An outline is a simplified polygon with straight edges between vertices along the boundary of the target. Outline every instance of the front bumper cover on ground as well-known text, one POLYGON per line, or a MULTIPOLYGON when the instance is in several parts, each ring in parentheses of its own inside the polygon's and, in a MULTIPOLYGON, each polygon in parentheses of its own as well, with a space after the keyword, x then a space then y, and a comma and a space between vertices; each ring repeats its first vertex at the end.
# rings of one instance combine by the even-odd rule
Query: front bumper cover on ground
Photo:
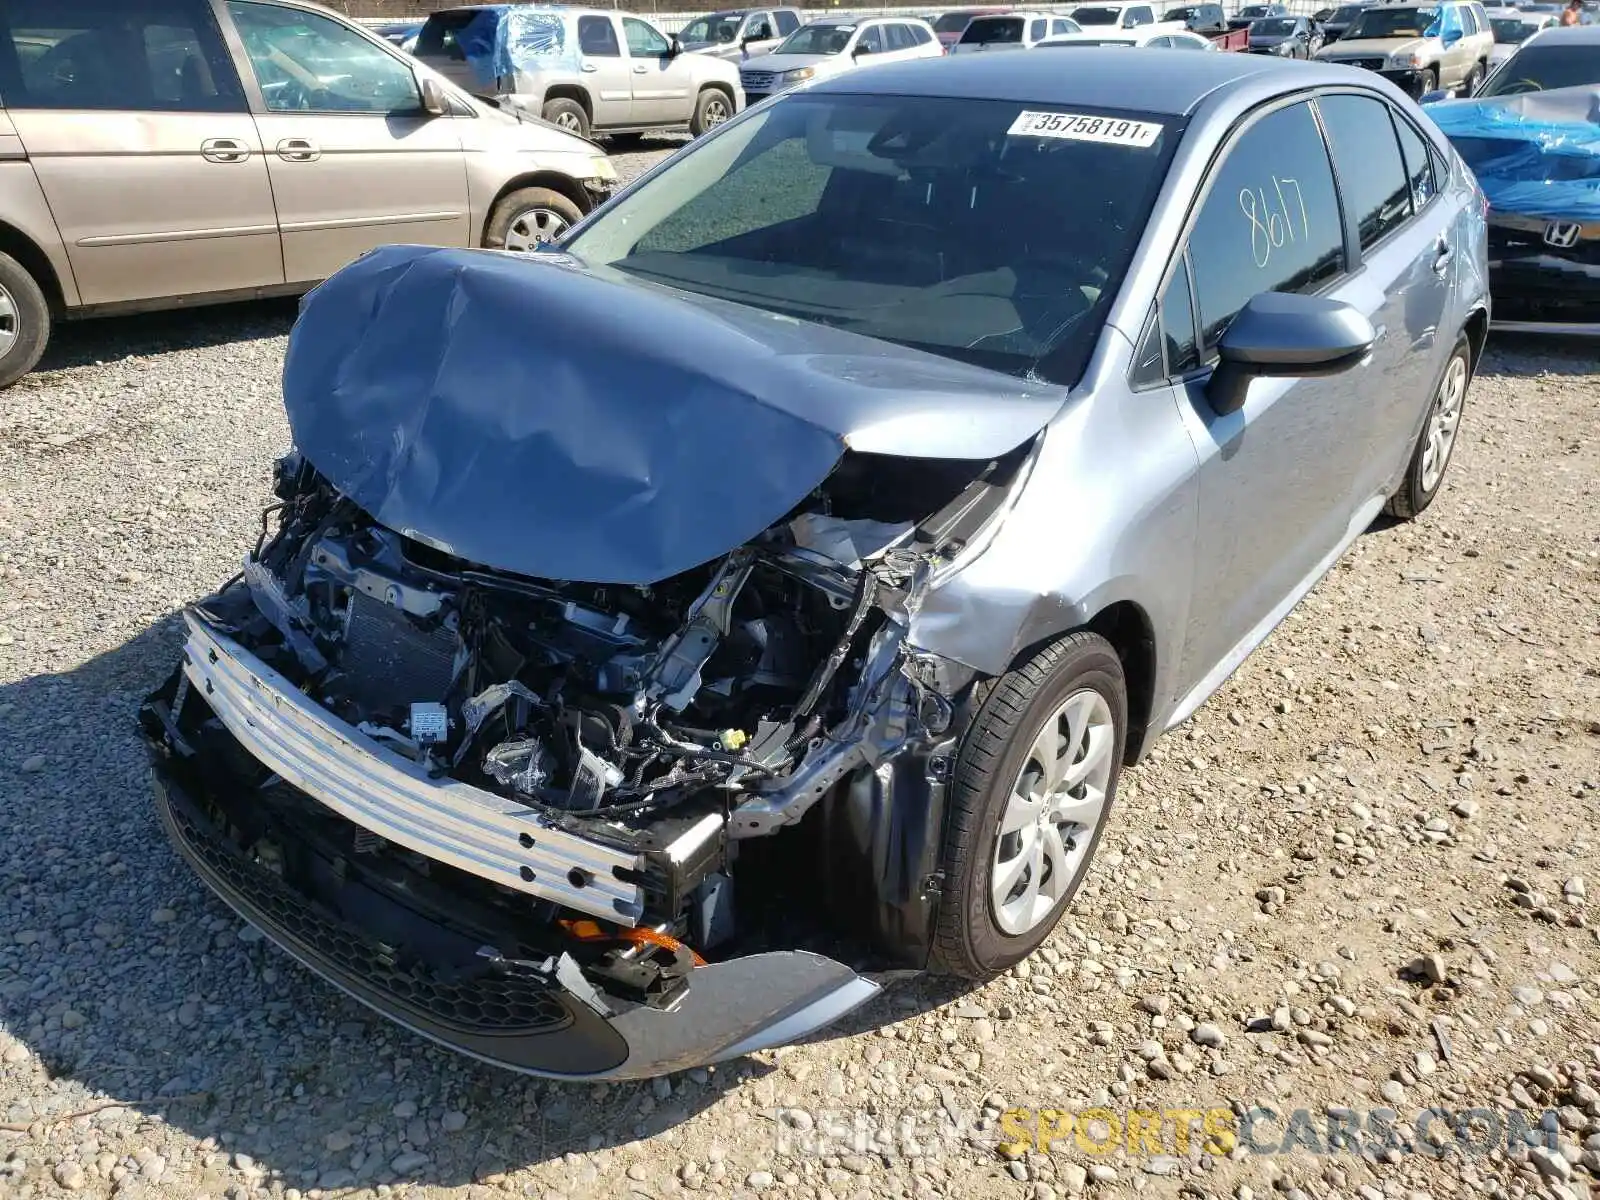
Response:
MULTIPOLYGON (((443 918, 420 896, 380 884, 280 819, 271 829, 283 852, 275 865, 252 854, 240 830, 260 824, 268 804, 230 761, 233 751, 272 770, 271 787, 290 791, 297 803, 319 806, 362 827, 382 816, 381 796, 393 797, 393 765, 379 762, 356 731, 346 730, 350 763, 375 768, 369 810, 344 807, 363 798, 343 793, 337 806, 317 790, 340 777, 304 767, 330 757, 333 717, 306 724, 318 710, 235 644, 192 613, 185 670, 145 705, 144 724, 151 749, 157 810, 176 848, 215 893, 290 955, 353 997, 414 1032, 484 1061, 526 1073, 573 1079, 643 1078, 727 1059, 796 1040, 831 1024, 878 992, 880 984, 821 954, 779 950, 696 967, 689 973, 687 989, 667 1008, 626 1001, 596 990, 569 955, 511 958, 512 933, 493 947, 467 922, 443 918), (205 705, 232 737, 228 754, 191 745, 178 719, 184 705, 205 705)), ((399 795, 416 802, 416 788, 399 795)))

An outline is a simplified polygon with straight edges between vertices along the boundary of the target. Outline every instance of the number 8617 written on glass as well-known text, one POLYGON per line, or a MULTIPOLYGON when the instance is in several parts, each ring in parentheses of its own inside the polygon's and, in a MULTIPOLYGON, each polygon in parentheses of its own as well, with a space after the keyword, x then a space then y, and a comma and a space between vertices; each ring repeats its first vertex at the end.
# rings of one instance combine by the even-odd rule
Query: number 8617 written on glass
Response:
POLYGON ((1299 183, 1296 179, 1271 176, 1269 185, 1256 188, 1242 188, 1239 193, 1239 205, 1249 223, 1252 253, 1256 267, 1265 268, 1270 261, 1274 250, 1310 237, 1309 218, 1299 183))

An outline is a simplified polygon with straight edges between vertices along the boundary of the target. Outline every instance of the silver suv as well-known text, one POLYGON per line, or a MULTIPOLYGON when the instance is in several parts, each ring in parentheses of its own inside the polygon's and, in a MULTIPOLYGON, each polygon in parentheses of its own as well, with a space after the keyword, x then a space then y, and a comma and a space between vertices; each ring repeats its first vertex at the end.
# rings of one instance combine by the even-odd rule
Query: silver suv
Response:
POLYGON ((484 97, 504 97, 517 106, 574 133, 615 135, 687 128, 696 137, 736 114, 744 105, 736 66, 710 55, 686 54, 677 38, 670 39, 646 20, 607 11, 559 7, 485 5, 444 10, 431 15, 419 35, 414 56, 461 86, 484 97))

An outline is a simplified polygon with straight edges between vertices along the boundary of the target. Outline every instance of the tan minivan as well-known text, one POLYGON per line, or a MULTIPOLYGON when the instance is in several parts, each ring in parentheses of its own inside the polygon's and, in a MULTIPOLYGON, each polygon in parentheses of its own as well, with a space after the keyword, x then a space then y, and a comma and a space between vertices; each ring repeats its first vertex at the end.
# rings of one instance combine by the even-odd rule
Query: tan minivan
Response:
POLYGON ((475 99, 357 25, 316 6, 289 0, 0 0, 0 387, 31 370, 46 346, 52 319, 301 293, 372 247, 394 242, 526 249, 561 232, 609 194, 615 171, 599 147, 563 131, 475 99))

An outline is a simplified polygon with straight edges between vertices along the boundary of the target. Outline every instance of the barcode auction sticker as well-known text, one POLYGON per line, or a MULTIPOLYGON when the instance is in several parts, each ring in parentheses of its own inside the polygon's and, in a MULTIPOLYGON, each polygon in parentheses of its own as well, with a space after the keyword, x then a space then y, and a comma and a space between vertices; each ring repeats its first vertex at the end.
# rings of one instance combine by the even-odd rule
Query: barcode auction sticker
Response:
POLYGON ((1086 141, 1120 145, 1136 148, 1150 148, 1163 130, 1162 124, 1127 119, 1056 112, 1022 111, 1007 132, 1009 136, 1024 136, 1086 141))

